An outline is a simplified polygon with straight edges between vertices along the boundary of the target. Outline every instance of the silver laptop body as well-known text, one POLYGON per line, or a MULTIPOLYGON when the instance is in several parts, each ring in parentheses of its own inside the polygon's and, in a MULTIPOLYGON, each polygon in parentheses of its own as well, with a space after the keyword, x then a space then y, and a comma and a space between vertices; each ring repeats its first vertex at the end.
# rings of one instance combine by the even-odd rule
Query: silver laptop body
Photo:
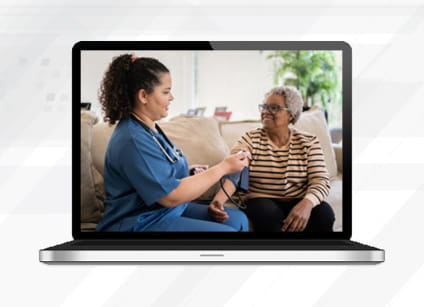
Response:
POLYGON ((273 262, 367 262, 374 263, 383 262, 385 258, 384 250, 350 241, 352 230, 352 155, 351 151, 352 131, 352 113, 351 109, 352 83, 352 52, 350 46, 343 42, 248 42, 244 41, 220 42, 78 42, 72 49, 72 117, 72 140, 72 191, 73 195, 72 222, 73 241, 39 250, 39 260, 46 263, 57 262, 106 262, 123 261, 136 262, 140 261, 155 262, 183 261, 246 262, 266 261, 273 262), (190 50, 194 62, 190 62, 190 67, 196 66, 197 52, 208 51, 210 57, 223 51, 229 51, 241 53, 248 51, 276 51, 280 50, 330 50, 340 52, 341 66, 341 94, 343 103, 342 124, 341 132, 343 141, 342 158, 343 164, 342 187, 342 210, 340 214, 341 226, 337 231, 329 233, 263 233, 253 232, 239 233, 155 232, 94 232, 95 220, 90 228, 81 221, 82 212, 81 181, 82 164, 81 149, 81 107, 87 107, 87 102, 83 104, 82 83, 88 81, 83 75, 87 68, 82 65, 82 54, 101 57, 112 52, 118 54, 127 52, 148 51, 160 55, 166 52, 171 54, 190 50))

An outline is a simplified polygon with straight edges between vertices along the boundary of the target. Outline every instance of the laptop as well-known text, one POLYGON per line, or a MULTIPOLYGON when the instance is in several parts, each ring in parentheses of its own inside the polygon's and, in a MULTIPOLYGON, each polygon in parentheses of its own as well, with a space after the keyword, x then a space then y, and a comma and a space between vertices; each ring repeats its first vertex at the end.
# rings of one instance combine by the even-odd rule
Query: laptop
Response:
MULTIPOLYGON (((281 262, 383 262, 385 258, 384 250, 349 240, 352 233, 352 106, 352 49, 347 43, 335 41, 292 41, 280 42, 272 41, 154 41, 148 42, 108 41, 86 42, 75 43, 72 53, 72 235, 75 240, 39 250, 39 260, 46 263, 57 262, 136 262, 187 261, 244 262, 264 261, 281 262), (221 135, 230 129, 237 138, 242 136, 246 127, 260 127, 259 115, 257 106, 263 99, 265 92, 277 84, 294 85, 304 95, 306 102, 302 116, 314 122, 313 116, 322 117, 326 131, 319 138, 325 155, 330 155, 331 163, 326 159, 327 168, 335 167, 330 193, 336 193, 327 200, 335 214, 335 221, 332 231, 272 232, 257 231, 250 223, 249 231, 240 232, 190 231, 98 231, 97 225, 102 218, 105 194, 103 182, 103 160, 84 156, 84 149, 92 152, 105 152, 112 130, 98 137, 98 126, 107 130, 107 124, 102 122, 104 116, 98 97, 101 79, 112 59, 126 52, 137 57, 153 57, 169 66, 173 81, 172 89, 175 99, 170 108, 168 119, 160 123, 173 142, 191 141, 189 136, 178 139, 173 124, 181 122, 195 127, 203 121, 215 121, 221 135), (230 122, 224 117, 213 119, 213 111, 223 106, 232 114, 230 122), (189 116, 187 110, 202 108, 202 116, 189 116), (301 74, 313 66, 315 70, 307 77, 301 74), (91 181, 91 194, 87 194, 87 175, 91 181), (324 138, 332 136, 332 141, 325 147, 324 138), (82 102, 90 104, 90 108, 82 107, 82 102), (309 77, 309 84, 300 82, 309 77), (319 89, 314 93, 311 84, 319 89), (88 134, 91 138, 88 142, 84 139, 88 134)), ((210 200, 205 196, 192 201, 207 206, 210 200)), ((199 150, 197 154, 199 159, 211 152, 199 150)), ((244 177, 245 193, 249 193, 249 185, 244 177)), ((200 130, 188 134, 199 137, 200 130)), ((303 122, 303 127, 308 127, 308 123, 303 122)), ((184 145, 178 145, 185 151, 184 145)), ((312 128, 312 133, 319 130, 312 128)))

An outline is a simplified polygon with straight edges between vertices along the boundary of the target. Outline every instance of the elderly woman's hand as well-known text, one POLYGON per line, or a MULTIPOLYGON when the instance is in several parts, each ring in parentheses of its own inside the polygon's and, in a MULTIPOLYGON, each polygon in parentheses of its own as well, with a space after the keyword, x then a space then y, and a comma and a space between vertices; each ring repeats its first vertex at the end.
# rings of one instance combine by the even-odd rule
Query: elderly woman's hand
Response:
POLYGON ((208 213, 212 218, 214 220, 218 222, 223 222, 229 218, 228 214, 225 212, 223 204, 216 200, 215 200, 211 202, 208 208, 208 213))
POLYGON ((303 199, 293 207, 288 216, 284 219, 283 224, 282 231, 293 232, 300 232, 304 230, 309 220, 313 205, 311 201, 307 199, 303 199))

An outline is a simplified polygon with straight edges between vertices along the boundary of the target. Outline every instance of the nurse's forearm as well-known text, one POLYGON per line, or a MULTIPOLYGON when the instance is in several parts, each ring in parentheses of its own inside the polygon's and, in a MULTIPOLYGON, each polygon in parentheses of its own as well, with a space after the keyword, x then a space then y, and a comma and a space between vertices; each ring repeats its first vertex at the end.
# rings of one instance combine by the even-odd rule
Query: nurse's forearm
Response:
POLYGON ((165 207, 174 207, 184 203, 186 203, 198 198, 222 177, 228 173, 225 165, 221 163, 197 175, 183 178, 177 188, 157 202, 165 207))

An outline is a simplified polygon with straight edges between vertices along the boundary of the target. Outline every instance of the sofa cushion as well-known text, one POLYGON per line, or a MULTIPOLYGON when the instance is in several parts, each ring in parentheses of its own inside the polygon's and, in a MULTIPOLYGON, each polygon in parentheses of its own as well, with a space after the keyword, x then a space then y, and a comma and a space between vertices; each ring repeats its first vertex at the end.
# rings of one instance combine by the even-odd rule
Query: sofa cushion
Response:
MULTIPOLYGON (((229 149, 222 138, 219 131, 218 121, 213 118, 194 116, 185 116, 178 116, 171 119, 167 122, 163 122, 159 124, 169 138, 180 148, 181 148, 188 161, 189 165, 196 164, 208 165, 210 167, 216 165, 229 155, 229 149)), ((213 197, 217 187, 215 184, 214 186, 201 196, 204 198, 209 198, 213 197)))
POLYGON ((81 184, 81 204, 81 223, 97 223, 100 218, 100 210, 97 204, 94 184, 92 164, 92 156, 90 151, 92 143, 92 126, 97 122, 97 118, 94 114, 87 112, 81 112, 81 184))
POLYGON ((343 172, 343 154, 342 145, 340 144, 335 144, 333 143, 332 145, 334 150, 337 164, 338 171, 339 173, 343 172))
POLYGON ((246 132, 263 126, 260 120, 245 120, 243 121, 235 121, 231 122, 223 121, 220 122, 220 131, 223 138, 225 142, 230 149, 234 146, 239 138, 246 132))
POLYGON ((102 122, 97 124, 93 127, 93 138, 91 152, 93 160, 93 174, 94 186, 97 204, 101 215, 103 214, 104 210, 104 200, 106 197, 104 186, 104 163, 106 150, 111 136, 116 125, 110 125, 107 123, 102 122))
POLYGON ((335 231, 342 231, 342 213, 343 209, 342 202, 342 177, 340 173, 338 176, 333 178, 330 182, 331 186, 330 192, 327 198, 326 197, 326 201, 330 204, 334 211, 336 219, 332 229, 335 231))
POLYGON ((91 151, 93 159, 93 163, 95 168, 100 174, 102 177, 104 174, 104 163, 106 151, 110 138, 116 126, 117 125, 110 125, 107 123, 101 122, 93 127, 93 139, 91 151))
POLYGON ((328 127, 325 118, 321 108, 315 107, 305 113, 304 111, 295 126, 298 130, 304 131, 317 136, 318 138, 324 153, 324 157, 328 172, 329 172, 330 178, 335 178, 337 175, 337 164, 335 155, 334 150, 332 146, 331 139, 328 127))
POLYGON ((187 159, 189 164, 203 164, 213 166, 220 162, 229 155, 229 149, 221 137, 217 120, 213 118, 194 116, 180 116, 172 118, 169 122, 160 123, 160 126, 166 134, 176 145, 182 149, 187 159))

